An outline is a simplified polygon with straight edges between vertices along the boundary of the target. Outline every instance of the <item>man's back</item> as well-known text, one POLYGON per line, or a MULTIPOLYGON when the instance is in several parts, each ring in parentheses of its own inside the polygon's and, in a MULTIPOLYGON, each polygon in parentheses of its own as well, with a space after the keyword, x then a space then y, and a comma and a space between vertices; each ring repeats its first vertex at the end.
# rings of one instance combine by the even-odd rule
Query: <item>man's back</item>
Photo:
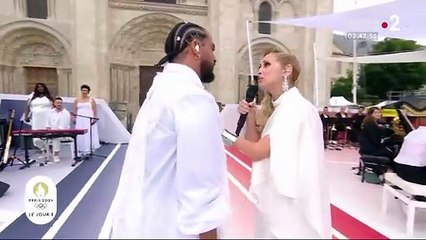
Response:
POLYGON ((204 221, 202 216, 204 211, 208 212, 207 204, 202 201, 212 201, 219 205, 226 204, 226 163, 223 143, 220 137, 222 130, 217 106, 212 96, 204 90, 201 84, 192 70, 185 66, 176 64, 168 64, 163 72, 156 77, 147 97, 148 104, 152 104, 148 111, 140 113, 142 117, 149 118, 150 126, 147 133, 143 194, 143 203, 144 221, 141 225, 144 229, 144 237, 187 237, 185 238, 196 237, 204 229, 197 229, 197 225, 202 227, 204 221))
POLYGON ((402 164, 417 167, 426 167, 426 126, 420 126, 419 128, 411 132, 404 138, 404 142, 400 151, 398 155, 395 159, 395 162, 402 164))
POLYGON ((223 142, 221 137, 222 129, 218 108, 212 95, 205 91, 202 84, 214 81, 214 68, 216 60, 214 54, 215 46, 211 34, 204 28, 194 23, 180 22, 173 27, 167 37, 164 45, 165 55, 156 66, 166 64, 164 71, 156 76, 136 119, 123 166, 120 181, 113 204, 114 214, 111 238, 208 238, 217 239, 217 229, 223 225, 229 215, 229 210, 226 159, 223 142))

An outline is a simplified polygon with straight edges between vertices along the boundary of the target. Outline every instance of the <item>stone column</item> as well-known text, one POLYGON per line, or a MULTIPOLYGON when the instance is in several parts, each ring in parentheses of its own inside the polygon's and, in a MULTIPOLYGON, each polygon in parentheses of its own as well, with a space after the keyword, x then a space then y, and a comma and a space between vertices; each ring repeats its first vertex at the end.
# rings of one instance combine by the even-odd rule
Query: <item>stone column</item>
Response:
POLYGON ((109 58, 108 53, 109 47, 108 38, 109 40, 108 31, 108 25, 109 21, 108 16, 108 0, 97 0, 93 2, 95 2, 97 10, 96 17, 96 26, 97 48, 98 46, 97 52, 98 60, 97 58, 98 65, 97 63, 98 80, 97 89, 98 97, 102 98, 108 102, 110 94, 109 65, 109 58))
POLYGON ((27 10, 26 12, 27 7, 26 0, 14 0, 14 3, 15 15, 19 17, 23 17, 27 15, 27 10))
POLYGON ((139 79, 140 75, 139 70, 139 66, 133 66, 130 70, 129 94, 130 95, 129 100, 129 109, 132 115, 131 117, 132 123, 133 123, 136 118, 137 115, 140 108, 139 101, 140 88, 139 83, 139 79))
POLYGON ((27 94, 26 83, 24 80, 25 78, 24 73, 25 75, 24 68, 22 67, 11 67, 10 71, 9 82, 11 84, 10 88, 11 88, 12 93, 21 94, 27 94))
POLYGON ((74 26, 72 64, 73 62, 73 84, 75 89, 79 89, 82 84, 86 84, 90 85, 92 90, 91 95, 95 97, 103 98, 108 100, 109 90, 107 78, 106 53, 106 43, 107 39, 106 34, 108 0, 95 0, 91 1, 83 0, 76 0, 72 2, 75 12, 74 26))
POLYGON ((8 86, 6 79, 4 77, 4 71, 6 67, 7 66, 1 65, 0 66, 0 93, 7 93, 7 84, 8 86))
POLYGON ((235 13, 239 11, 240 4, 240 0, 229 0, 225 1, 209 1, 209 19, 211 26, 210 28, 216 45, 216 50, 215 52, 217 60, 216 69, 216 80, 210 89, 215 94, 217 101, 224 103, 233 103, 237 101, 238 78, 236 69, 237 55, 235 51, 238 48, 237 43, 237 29, 241 27, 241 23, 231 20, 235 18, 235 13), (225 27, 219 27, 221 26, 227 26, 225 27))
MULTIPOLYGON (((336 63, 324 60, 325 58, 330 57, 332 53, 333 37, 332 31, 326 30, 316 29, 315 40, 317 47, 317 57, 321 59, 318 63, 318 71, 319 75, 318 77, 319 97, 319 107, 327 105, 331 94, 331 73, 327 71, 327 66, 336 63)), ((333 0, 323 0, 321 1, 317 1, 317 14, 330 14, 333 10, 333 0)))
MULTIPOLYGON (((331 50, 332 35, 331 31, 325 30, 316 30, 315 36, 315 40, 317 53, 317 58, 319 58, 317 68, 318 66, 318 80, 317 78, 318 84, 318 107, 323 106, 327 104, 330 96, 331 89, 330 74, 326 72, 328 64, 334 64, 334 62, 330 62, 324 59, 331 56, 331 50)), ((315 85, 314 81, 314 97, 316 93, 315 85)))
MULTIPOLYGON (((314 97, 315 77, 314 52, 313 54, 313 43, 315 39, 315 30, 308 28, 300 28, 300 35, 303 40, 299 48, 301 50, 300 54, 301 58, 299 60, 303 69, 297 85, 304 96, 313 103, 315 103, 314 97)), ((304 6, 304 10, 305 16, 311 16, 315 14, 316 8, 315 1, 305 1, 304 6)))
POLYGON ((48 19, 56 19, 56 0, 49 0, 47 1, 48 9, 48 19))

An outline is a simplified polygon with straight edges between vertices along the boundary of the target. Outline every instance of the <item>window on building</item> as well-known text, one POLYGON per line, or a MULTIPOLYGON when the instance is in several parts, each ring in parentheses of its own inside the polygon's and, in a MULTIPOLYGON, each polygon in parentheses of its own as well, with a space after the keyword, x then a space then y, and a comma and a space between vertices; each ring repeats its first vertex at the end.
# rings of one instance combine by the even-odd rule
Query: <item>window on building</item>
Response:
POLYGON ((160 3, 173 4, 177 4, 177 0, 143 0, 146 2, 151 2, 160 3))
POLYGON ((26 1, 27 5, 27 16, 31 18, 34 18, 47 19, 48 15, 48 5, 47 0, 28 0, 26 1))
MULTIPOLYGON (((272 8, 271 4, 265 1, 261 3, 259 7, 259 18, 258 16, 259 21, 271 21, 272 19, 272 8)), ((271 34, 271 24, 269 23, 259 23, 258 28, 258 32, 262 34, 271 34)))

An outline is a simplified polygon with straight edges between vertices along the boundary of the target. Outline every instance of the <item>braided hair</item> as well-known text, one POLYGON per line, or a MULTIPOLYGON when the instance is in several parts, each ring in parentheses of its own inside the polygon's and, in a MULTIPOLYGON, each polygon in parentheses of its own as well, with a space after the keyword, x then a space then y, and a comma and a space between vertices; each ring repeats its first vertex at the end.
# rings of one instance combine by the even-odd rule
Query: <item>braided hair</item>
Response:
POLYGON ((166 56, 161 59, 155 66, 160 66, 167 62, 173 62, 174 59, 187 48, 188 44, 195 39, 204 40, 207 36, 205 29, 198 25, 193 23, 187 22, 180 22, 172 28, 165 42, 165 50, 166 56))

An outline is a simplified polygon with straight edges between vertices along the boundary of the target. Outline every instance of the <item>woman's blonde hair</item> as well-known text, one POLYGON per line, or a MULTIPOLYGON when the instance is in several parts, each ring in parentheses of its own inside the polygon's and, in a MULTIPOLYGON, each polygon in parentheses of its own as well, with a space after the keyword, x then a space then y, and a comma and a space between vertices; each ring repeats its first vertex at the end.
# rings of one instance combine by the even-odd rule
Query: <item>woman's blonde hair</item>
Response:
MULTIPOLYGON (((298 59, 294 55, 286 53, 279 49, 275 48, 270 49, 266 50, 262 57, 264 57, 269 54, 273 54, 277 59, 283 67, 289 64, 292 66, 292 73, 290 77, 291 84, 295 84, 298 79, 301 70, 298 59)), ((266 123, 265 119, 267 119, 273 114, 274 108, 271 94, 266 92, 265 93, 263 99, 261 103, 261 111, 256 115, 261 115, 257 118, 261 121, 259 123, 257 120, 258 131, 263 131, 264 125, 266 123)))

